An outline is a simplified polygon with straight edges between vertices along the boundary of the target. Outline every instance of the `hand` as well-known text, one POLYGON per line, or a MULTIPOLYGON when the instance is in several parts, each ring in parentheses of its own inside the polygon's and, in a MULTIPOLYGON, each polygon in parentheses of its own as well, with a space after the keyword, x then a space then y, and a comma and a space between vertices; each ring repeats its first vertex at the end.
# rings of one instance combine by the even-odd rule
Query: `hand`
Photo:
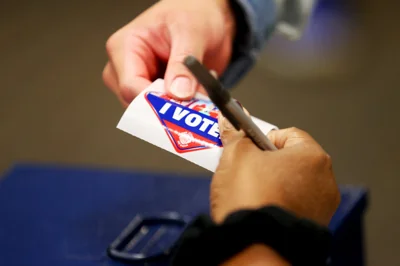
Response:
POLYGON ((236 131, 225 118, 219 118, 221 139, 225 147, 218 167, 213 177, 211 187, 211 212, 213 219, 217 222, 222 222, 226 216, 235 211, 241 209, 257 208, 267 205, 276 205, 293 212, 300 217, 310 219, 322 225, 328 225, 340 201, 340 196, 333 172, 330 157, 314 139, 304 131, 294 128, 272 131, 268 135, 269 139, 277 146, 278 151, 261 151, 249 138, 245 137, 243 132, 236 131))
POLYGON ((162 0, 147 10, 121 29, 112 35, 107 42, 106 47, 109 59, 103 72, 103 79, 106 85, 115 93, 125 107, 143 90, 156 79, 165 75, 166 91, 177 100, 186 100, 191 99, 200 86, 182 63, 184 58, 188 55, 193 55, 210 69, 215 70, 218 74, 222 74, 230 60, 235 30, 235 20, 227 0, 162 0))

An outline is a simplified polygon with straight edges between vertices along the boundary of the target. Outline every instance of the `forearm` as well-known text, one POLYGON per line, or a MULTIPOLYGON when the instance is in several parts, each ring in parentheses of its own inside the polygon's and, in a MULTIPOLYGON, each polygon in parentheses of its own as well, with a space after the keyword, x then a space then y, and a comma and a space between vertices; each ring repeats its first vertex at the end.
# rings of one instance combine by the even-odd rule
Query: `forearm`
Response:
POLYGON ((235 256, 229 260, 222 264, 222 266, 244 266, 242 265, 251 266, 290 266, 290 264, 286 261, 278 254, 270 248, 264 245, 253 245, 235 256))

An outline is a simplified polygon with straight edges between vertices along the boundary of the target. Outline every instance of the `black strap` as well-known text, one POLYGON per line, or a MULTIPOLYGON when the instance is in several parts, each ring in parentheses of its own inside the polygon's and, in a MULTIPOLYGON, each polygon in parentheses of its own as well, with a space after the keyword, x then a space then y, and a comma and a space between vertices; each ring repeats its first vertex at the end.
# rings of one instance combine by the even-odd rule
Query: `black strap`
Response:
POLYGON ((318 225, 310 221, 298 218, 294 215, 280 208, 271 206, 255 210, 244 210, 233 213, 221 224, 217 225, 207 216, 203 215, 196 218, 187 228, 177 243, 175 254, 172 260, 172 266, 219 265, 248 247, 253 244, 264 244, 272 248, 294 266, 301 265, 316 266, 325 265, 330 251, 331 234, 327 228, 318 225))

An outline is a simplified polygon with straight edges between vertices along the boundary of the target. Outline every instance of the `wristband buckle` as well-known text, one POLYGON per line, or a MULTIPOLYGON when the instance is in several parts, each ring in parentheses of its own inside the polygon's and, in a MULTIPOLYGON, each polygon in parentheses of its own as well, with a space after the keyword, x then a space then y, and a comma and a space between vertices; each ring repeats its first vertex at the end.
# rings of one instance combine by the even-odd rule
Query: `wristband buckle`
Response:
POLYGON ((189 222, 190 218, 174 212, 170 212, 156 216, 144 217, 141 215, 136 215, 135 217, 113 242, 111 243, 107 249, 107 254, 111 259, 125 263, 134 264, 139 263, 139 264, 159 262, 168 259, 174 247, 174 245, 189 222))

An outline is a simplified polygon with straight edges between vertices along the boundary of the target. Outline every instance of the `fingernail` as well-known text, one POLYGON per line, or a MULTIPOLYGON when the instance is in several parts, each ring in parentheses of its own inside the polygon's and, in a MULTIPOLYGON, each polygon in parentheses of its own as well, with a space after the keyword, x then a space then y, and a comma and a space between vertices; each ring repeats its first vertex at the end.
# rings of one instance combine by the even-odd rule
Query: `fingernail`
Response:
POLYGON ((194 92, 194 88, 190 79, 185 77, 179 77, 175 78, 171 85, 170 92, 177 97, 182 98, 188 98, 193 96, 194 92))
POLYGON ((244 109, 242 104, 237 100, 235 98, 236 103, 243 109, 244 109))
POLYGON ((247 109, 243 107, 243 106, 239 101, 235 99, 236 103, 240 106, 245 113, 246 115, 250 116, 250 115, 247 109))
POLYGON ((215 78, 218 79, 218 75, 216 71, 214 70, 210 70, 210 74, 215 78))

